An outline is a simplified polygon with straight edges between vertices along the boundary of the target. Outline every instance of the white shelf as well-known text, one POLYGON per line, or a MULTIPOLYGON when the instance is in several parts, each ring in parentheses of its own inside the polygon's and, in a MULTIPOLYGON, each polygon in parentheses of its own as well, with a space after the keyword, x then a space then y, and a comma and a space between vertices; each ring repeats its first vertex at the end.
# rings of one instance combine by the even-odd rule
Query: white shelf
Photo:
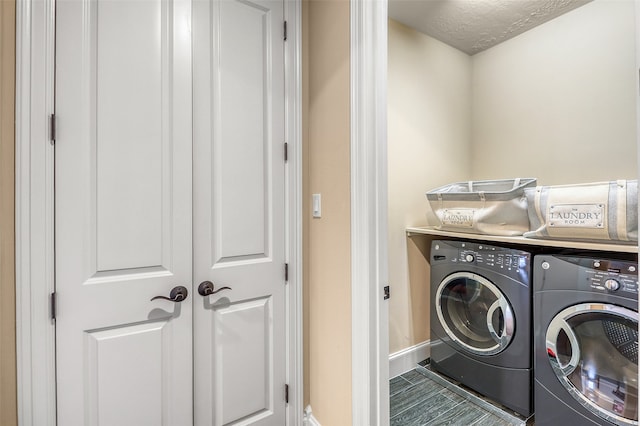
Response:
POLYGON ((439 236, 449 237, 470 240, 476 240, 507 243, 532 246, 539 246, 580 249, 602 251, 632 253, 638 253, 638 244, 605 243, 583 242, 559 240, 549 240, 526 238, 519 236, 498 236, 479 234, 462 233, 438 230, 431 227, 410 227, 406 229, 407 235, 417 234, 439 236))

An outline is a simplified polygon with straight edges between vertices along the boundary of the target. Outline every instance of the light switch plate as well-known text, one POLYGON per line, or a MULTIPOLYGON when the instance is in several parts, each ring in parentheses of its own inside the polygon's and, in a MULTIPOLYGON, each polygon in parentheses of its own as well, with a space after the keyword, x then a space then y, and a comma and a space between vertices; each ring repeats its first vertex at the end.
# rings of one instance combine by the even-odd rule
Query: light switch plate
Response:
POLYGON ((312 216, 315 218, 320 218, 321 216, 321 194, 312 194, 312 216))

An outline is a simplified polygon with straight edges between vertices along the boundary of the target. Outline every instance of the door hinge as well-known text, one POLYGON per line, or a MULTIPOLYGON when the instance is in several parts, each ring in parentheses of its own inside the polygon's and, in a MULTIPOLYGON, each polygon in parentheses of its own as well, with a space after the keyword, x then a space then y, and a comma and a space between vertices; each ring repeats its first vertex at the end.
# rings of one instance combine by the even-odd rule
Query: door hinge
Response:
POLYGON ((386 300, 390 298, 390 286, 385 286, 384 289, 384 300, 386 300))
POLYGON ((288 403, 289 403, 289 385, 287 384, 285 384, 285 402, 288 403))
POLYGON ((284 145, 284 161, 287 162, 288 160, 288 143, 285 142, 284 145))
POLYGON ((288 263, 285 263, 285 282, 288 282, 289 278, 289 267, 288 263))
POLYGON ((50 315, 52 320, 55 320, 56 318, 56 292, 52 292, 50 296, 50 315))
POLYGON ((49 140, 52 146, 55 144, 56 136, 56 119, 55 114, 51 114, 49 117, 49 140))
POLYGON ((284 41, 288 40, 287 39, 287 21, 284 21, 284 41))

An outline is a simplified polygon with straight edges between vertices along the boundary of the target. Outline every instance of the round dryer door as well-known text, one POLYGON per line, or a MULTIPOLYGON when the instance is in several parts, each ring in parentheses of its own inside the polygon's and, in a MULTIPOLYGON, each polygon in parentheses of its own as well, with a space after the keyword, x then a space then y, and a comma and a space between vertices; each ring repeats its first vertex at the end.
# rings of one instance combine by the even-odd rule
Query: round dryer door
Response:
POLYGON ((556 315, 549 325, 546 334, 546 349, 549 361, 558 378, 570 395, 591 412, 614 424, 621 425, 638 425, 638 313, 619 306, 600 303, 585 303, 568 307, 556 315))
POLYGON ((506 298, 494 284, 482 276, 467 272, 457 272, 446 277, 440 284, 437 290, 435 300, 435 307, 440 322, 448 336, 468 352, 478 355, 494 355, 505 349, 511 341, 515 327, 512 309, 506 298))

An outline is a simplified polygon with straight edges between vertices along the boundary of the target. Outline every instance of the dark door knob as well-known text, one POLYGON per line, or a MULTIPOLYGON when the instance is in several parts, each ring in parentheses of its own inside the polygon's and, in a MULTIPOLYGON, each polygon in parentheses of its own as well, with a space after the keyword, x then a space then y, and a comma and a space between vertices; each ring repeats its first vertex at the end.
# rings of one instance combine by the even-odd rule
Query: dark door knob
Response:
POLYGON ((158 299, 168 300, 172 302, 181 302, 186 299, 188 295, 188 291, 186 287, 182 286, 175 286, 170 292, 169 297, 163 296, 156 296, 151 299, 151 301, 158 299))
POLYGON ((218 292, 226 289, 231 290, 231 288, 229 287, 222 287, 216 290, 214 290, 214 284, 210 281, 204 281, 199 285, 198 289, 198 293, 202 296, 207 296, 218 293, 218 292))

